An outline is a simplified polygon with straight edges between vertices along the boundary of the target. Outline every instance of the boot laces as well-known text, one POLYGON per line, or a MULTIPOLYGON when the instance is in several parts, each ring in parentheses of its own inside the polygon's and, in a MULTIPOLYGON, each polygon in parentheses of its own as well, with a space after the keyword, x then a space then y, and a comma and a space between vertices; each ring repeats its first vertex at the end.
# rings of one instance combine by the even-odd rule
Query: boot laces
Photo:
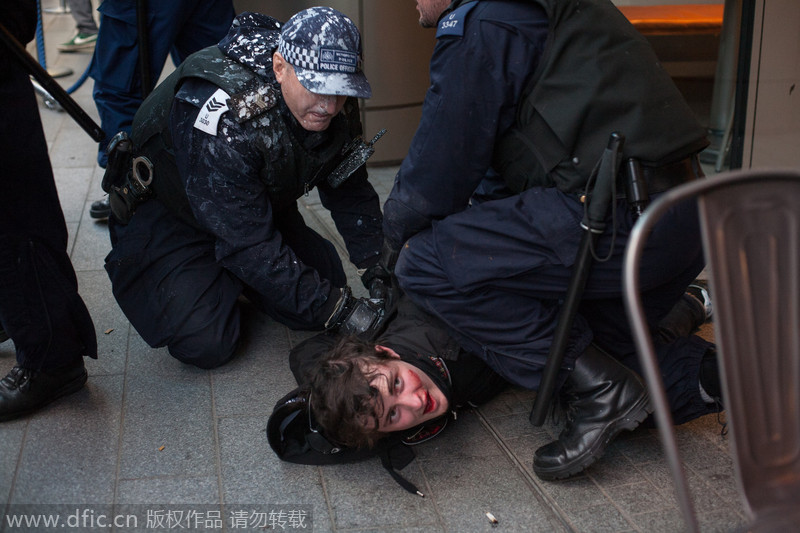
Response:
POLYGON ((723 414, 724 410, 724 406, 722 403, 720 398, 714 396, 714 405, 718 410, 716 414, 717 422, 720 427, 720 436, 724 436, 728 434, 728 424, 726 418, 723 414))
POLYGON ((550 406, 549 415, 552 425, 557 426, 561 423, 563 414, 565 423, 565 427, 570 425, 575 419, 577 410, 575 406, 577 396, 562 391, 562 392, 554 395, 550 406))
POLYGON ((33 370, 15 366, 11 370, 3 380, 10 389, 18 389, 24 391, 30 387, 31 380, 34 374, 33 370))

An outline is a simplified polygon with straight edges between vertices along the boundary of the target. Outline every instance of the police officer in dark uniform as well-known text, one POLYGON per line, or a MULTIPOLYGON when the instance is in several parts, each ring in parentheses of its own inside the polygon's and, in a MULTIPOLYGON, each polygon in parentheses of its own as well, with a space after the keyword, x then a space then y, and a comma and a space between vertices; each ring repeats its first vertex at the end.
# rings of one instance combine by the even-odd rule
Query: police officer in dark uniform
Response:
MULTIPOLYGON (((421 122, 384 207, 385 246, 382 263, 389 271, 395 261, 397 280, 411 299, 442 320, 467 351, 481 355, 494 370, 514 384, 537 390, 582 234, 582 195, 612 131, 626 136, 622 158, 640 167, 650 198, 677 184, 703 176, 695 155, 707 145, 703 130, 646 41, 608 0, 455 0, 417 0, 422 26, 437 27, 437 43, 430 63, 431 83, 424 104, 421 122)), ((598 241, 594 263, 567 343, 561 382, 570 417, 559 439, 536 451, 533 470, 544 479, 569 478, 597 460, 618 431, 635 428, 650 412, 648 395, 636 371, 638 364, 621 297, 622 256, 636 214, 625 195, 625 172, 618 178, 617 197, 606 221, 608 230, 598 241)), ((655 230, 643 260, 642 292, 653 325, 666 316, 704 266, 695 205, 685 205, 672 212, 655 230)), ((714 355, 713 345, 689 333, 657 347, 675 422, 683 422, 718 409, 707 392, 718 382, 715 375, 703 382, 700 365, 714 355)))
POLYGON ((132 324, 151 347, 166 346, 176 359, 204 368, 217 367, 232 358, 240 335, 240 294, 277 321, 296 329, 338 328, 358 308, 359 328, 368 327, 382 312, 372 301, 352 298, 335 246, 305 225, 295 200, 316 186, 344 239, 352 262, 365 272, 361 280, 374 292, 380 281, 374 274, 382 239, 380 206, 362 160, 353 161, 352 142, 362 139, 358 99, 371 97, 371 89, 361 69, 360 33, 349 18, 330 8, 311 8, 298 13, 283 26, 269 16, 252 13, 239 14, 221 43, 193 54, 147 98, 135 117, 130 141, 121 136, 113 145, 104 187, 110 191, 113 218, 109 224, 113 248, 105 260, 116 300, 132 324))

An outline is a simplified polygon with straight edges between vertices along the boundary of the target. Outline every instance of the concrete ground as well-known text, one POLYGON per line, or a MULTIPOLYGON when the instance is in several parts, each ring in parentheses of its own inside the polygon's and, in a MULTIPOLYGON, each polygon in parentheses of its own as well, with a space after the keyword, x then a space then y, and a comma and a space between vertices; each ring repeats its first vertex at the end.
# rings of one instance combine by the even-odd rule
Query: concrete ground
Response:
MULTIPOLYGON (((44 531, 44 524, 12 527, 11 518, 33 520, 39 515, 58 515, 60 521, 51 531, 150 531, 165 530, 223 531, 311 529, 318 531, 484 531, 675 532, 683 527, 666 461, 654 429, 641 429, 620 436, 600 461, 581 476, 562 482, 541 482, 530 469, 534 449, 556 437, 559 427, 534 427, 527 421, 533 395, 514 388, 478 410, 463 412, 441 436, 416 448, 417 459, 401 472, 427 495, 423 499, 403 491, 375 460, 344 466, 313 467, 281 463, 270 450, 263 430, 275 401, 294 386, 287 362, 288 349, 311 333, 292 331, 262 315, 250 313, 245 326, 245 341, 236 360, 220 369, 205 371, 179 364, 163 349, 152 349, 144 343, 116 305, 102 262, 110 247, 106 224, 89 218, 88 206, 101 196, 102 171, 95 163, 96 145, 66 113, 39 106, 65 217, 70 231, 69 249, 80 283, 80 291, 94 319, 99 345, 99 360, 86 360, 90 378, 85 388, 26 419, 0 424, 0 531, 44 531), (499 521, 494 527, 486 517, 488 511, 499 521), (116 515, 116 527, 106 527, 116 515)), ((676 428, 703 532, 729 531, 744 523, 743 511, 734 482, 733 464, 716 416, 711 415, 676 428)), ((58 54, 56 45, 71 38, 73 23, 69 14, 44 14, 47 66, 72 68, 74 74, 58 79, 64 88, 71 87, 89 63, 90 54, 58 54)), ((329 219, 313 195, 302 200, 310 224, 343 246, 329 219)), ((383 198, 388 193, 396 168, 371 168, 371 178, 383 198)), ((97 121, 89 80, 71 95, 97 121)), ((9 341, 0 344, 0 371, 3 375, 14 365, 14 345, 9 341)), ((56 0, 43 0, 43 7, 58 7, 56 0)), ((353 287, 360 287, 351 268, 353 287)), ((714 335, 709 324, 702 334, 714 335)))

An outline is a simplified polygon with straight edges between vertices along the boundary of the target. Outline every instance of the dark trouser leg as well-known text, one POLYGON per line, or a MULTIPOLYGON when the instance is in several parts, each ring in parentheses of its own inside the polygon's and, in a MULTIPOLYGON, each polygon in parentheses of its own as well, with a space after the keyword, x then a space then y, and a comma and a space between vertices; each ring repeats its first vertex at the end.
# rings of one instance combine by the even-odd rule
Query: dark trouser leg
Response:
MULTIPOLYGON (((519 291, 490 287, 459 291, 441 265, 435 232, 425 231, 412 238, 401 254, 395 270, 401 285, 409 298, 425 310, 442 320, 450 333, 464 349, 480 357, 509 382, 531 390, 537 390, 541 379, 541 372, 547 358, 559 310, 558 301, 554 298, 536 298, 519 291)), ((592 335, 584 318, 578 315, 573 326, 565 356, 565 368, 572 368, 575 359, 591 341, 592 335)))
MULTIPOLYGON (((581 236, 582 206, 573 198, 552 189, 532 189, 512 198, 484 203, 447 218, 409 240, 398 261, 396 270, 400 284, 413 301, 444 321, 465 348, 483 357, 496 371, 514 383, 531 388, 539 386, 533 375, 540 371, 548 353, 558 309, 558 299, 564 295, 570 279, 572 264, 581 236), (527 368, 523 383, 517 377, 520 368, 527 368)), ((614 252, 607 261, 594 263, 565 358, 566 371, 594 336, 594 342, 632 368, 639 368, 621 297, 621 268, 625 245, 634 222, 622 200, 618 205, 616 226, 608 219, 608 228, 616 227, 614 252)), ((696 207, 689 203, 675 208, 654 230, 644 255, 641 281, 646 313, 654 328, 670 311, 703 266, 696 207)), ((677 420, 687 420, 708 412, 697 387, 700 360, 708 344, 698 338, 686 337, 658 347, 669 399, 677 420)), ((608 231, 598 242, 597 256, 607 256, 612 237, 608 231)))
POLYGON ((18 364, 0 381, 0 421, 10 420, 33 412, 62 396, 79 390, 88 379, 81 356, 96 357, 97 348, 94 326, 84 303, 78 293, 77 279, 66 250, 67 230, 58 197, 36 101, 29 77, 11 58, 0 57, 0 101, 8 102, 0 128, 0 163, 3 169, 0 178, 0 327, 14 340, 18 364))
MULTIPOLYGON (((103 15, 90 74, 96 80, 93 95, 101 121, 101 126, 108 136, 99 146, 98 162, 103 168, 107 164, 105 150, 110 139, 119 131, 129 132, 135 114, 143 100, 138 57, 139 52, 136 22, 128 5, 113 3, 102 7, 103 15)), ((199 2, 191 0, 149 1, 148 9, 149 19, 148 24, 151 82, 153 86, 157 83, 167 57, 171 54, 176 65, 190 54, 220 41, 227 32, 235 12, 231 0, 219 0, 199 2)))
POLYGON ((22 367, 34 370, 50 370, 81 365, 83 355, 96 357, 97 348, 93 323, 85 304, 78 294, 75 276, 68 258, 66 263, 57 259, 58 253, 48 248, 46 244, 30 239, 5 236, 0 236, 0 316, 4 330, 14 339, 17 355, 17 363, 22 367))
POLYGON ((126 227, 110 220, 111 239, 114 246, 106 259, 106 269, 110 277, 115 298, 128 319, 145 341, 152 347, 168 346, 171 355, 184 362, 203 368, 212 368, 225 363, 233 357, 240 335, 240 313, 237 299, 242 289, 242 284, 216 262, 213 242, 205 235, 174 217, 157 201, 150 201, 140 206, 130 223, 126 227))
POLYGON ((17 346, 17 360, 20 365, 32 369, 50 369, 80 364, 84 355, 96 357, 96 338, 93 324, 85 305, 78 293, 77 279, 66 250, 68 235, 53 176, 34 92, 27 74, 22 72, 11 59, 0 83, 0 100, 14 104, 7 106, 0 131, 0 159, 3 169, 0 179, 0 324, 17 346))

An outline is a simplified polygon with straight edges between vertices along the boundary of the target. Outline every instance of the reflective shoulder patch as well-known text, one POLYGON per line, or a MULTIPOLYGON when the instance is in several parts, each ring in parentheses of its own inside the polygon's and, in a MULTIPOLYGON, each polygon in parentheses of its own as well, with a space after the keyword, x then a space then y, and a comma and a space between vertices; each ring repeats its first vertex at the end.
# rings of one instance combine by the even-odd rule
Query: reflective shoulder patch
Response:
POLYGON ((223 90, 218 88, 208 99, 201 108, 193 127, 212 135, 216 136, 219 119, 229 109, 227 102, 230 96, 223 90))
POLYGON ((463 36, 466 17, 469 12, 479 3, 477 2, 470 2, 461 6, 444 17, 440 21, 437 29, 436 38, 444 36, 463 36))

